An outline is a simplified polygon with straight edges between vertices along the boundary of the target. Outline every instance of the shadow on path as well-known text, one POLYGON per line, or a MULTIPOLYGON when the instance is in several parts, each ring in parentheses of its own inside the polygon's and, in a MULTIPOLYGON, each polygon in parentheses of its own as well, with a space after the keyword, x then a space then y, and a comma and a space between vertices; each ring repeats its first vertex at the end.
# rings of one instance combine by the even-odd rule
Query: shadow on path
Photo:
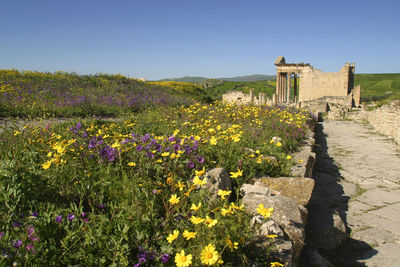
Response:
POLYGON ((342 179, 338 166, 334 164, 334 159, 328 155, 327 135, 323 132, 323 124, 319 123, 315 130, 315 142, 314 151, 316 154, 316 162, 313 171, 313 178, 315 181, 315 186, 307 208, 309 212, 308 221, 306 227, 306 244, 299 262, 299 266, 312 266, 311 261, 315 262, 319 260, 314 257, 321 255, 335 266, 366 266, 362 262, 363 259, 368 259, 378 252, 365 242, 356 240, 349 237, 351 230, 347 225, 347 218, 348 204, 350 197, 344 195, 343 186, 339 183, 342 179))

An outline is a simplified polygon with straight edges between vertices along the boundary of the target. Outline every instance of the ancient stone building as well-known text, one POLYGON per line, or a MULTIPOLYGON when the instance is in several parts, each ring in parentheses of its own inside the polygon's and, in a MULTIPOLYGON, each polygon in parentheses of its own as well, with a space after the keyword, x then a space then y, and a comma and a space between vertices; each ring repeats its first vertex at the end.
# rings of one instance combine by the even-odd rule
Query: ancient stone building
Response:
POLYGON ((252 90, 247 94, 237 90, 232 90, 227 92, 222 95, 222 101, 226 103, 235 103, 241 105, 249 104, 258 105, 272 105, 273 103, 271 99, 267 98, 266 94, 264 93, 259 93, 258 98, 255 96, 253 90, 252 90))
POLYGON ((355 64, 346 63, 344 67, 338 72, 323 72, 313 68, 310 64, 298 63, 286 63, 285 58, 280 55, 274 63, 277 67, 277 76, 276 99, 277 103, 303 103, 321 101, 327 102, 333 99, 336 103, 341 102, 350 106, 359 106, 360 100, 360 86, 354 87, 354 76, 355 64))

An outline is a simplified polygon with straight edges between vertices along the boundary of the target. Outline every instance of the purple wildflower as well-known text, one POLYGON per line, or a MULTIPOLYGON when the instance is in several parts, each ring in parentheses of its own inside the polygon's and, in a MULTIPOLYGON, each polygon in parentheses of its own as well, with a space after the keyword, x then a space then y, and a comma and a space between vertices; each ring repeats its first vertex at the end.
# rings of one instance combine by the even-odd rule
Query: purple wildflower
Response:
POLYGON ((101 204, 100 203, 99 208, 104 209, 106 206, 106 204, 101 204))
POLYGON ((57 223, 61 223, 62 221, 62 215, 58 215, 60 216, 56 216, 55 220, 57 223))
POLYGON ((67 217, 67 219, 71 222, 75 219, 75 215, 73 214, 69 214, 67 217))
POLYGON ((139 145, 138 145, 136 149, 138 151, 142 151, 143 150, 143 146, 139 145))
POLYGON ((194 162, 190 161, 186 164, 187 167, 191 169, 195 167, 195 166, 194 162))
POLYGON ((79 130, 82 128, 82 124, 79 122, 78 122, 75 127, 78 131, 79 130))
POLYGON ((13 221, 13 226, 15 227, 19 227, 23 224, 21 222, 15 221, 14 223, 13 221))
POLYGON ((163 254, 161 257, 162 262, 164 263, 168 262, 170 258, 170 254, 168 252, 167 254, 163 254))
POLYGON ((203 162, 204 164, 204 158, 202 156, 198 156, 197 159, 198 163, 202 164, 203 162))
POLYGON ((27 245, 26 248, 28 251, 32 250, 34 248, 34 244, 32 243, 31 243, 27 245))
POLYGON ((33 212, 31 215, 31 216, 36 217, 38 217, 39 213, 37 212, 33 212))
POLYGON ((4 232, 0 232, 0 241, 1 239, 4 235, 4 232))
POLYGON ((16 240, 18 241, 14 242, 13 247, 18 248, 20 248, 22 245, 23 244, 21 240, 16 240))

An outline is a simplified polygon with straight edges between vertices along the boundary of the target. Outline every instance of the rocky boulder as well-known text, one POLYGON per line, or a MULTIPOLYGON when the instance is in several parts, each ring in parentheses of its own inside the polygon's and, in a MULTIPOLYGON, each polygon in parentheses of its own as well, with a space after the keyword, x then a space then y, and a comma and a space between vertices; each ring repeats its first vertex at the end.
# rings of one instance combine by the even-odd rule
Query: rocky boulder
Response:
POLYGON ((229 191, 231 191, 231 181, 229 173, 223 168, 215 168, 205 173, 208 181, 209 189, 213 196, 217 196, 218 191, 219 189, 229 191))
POLYGON ((259 204, 263 204, 267 208, 273 207, 274 211, 270 219, 274 221, 278 225, 282 228, 285 233, 294 243, 294 256, 297 257, 301 251, 304 244, 305 232, 301 213, 295 201, 287 197, 281 195, 269 196, 258 194, 245 194, 243 198, 243 203, 248 211, 254 215, 258 214, 257 213, 257 208, 259 204))
POLYGON ((314 187, 314 180, 309 178, 293 177, 287 177, 271 178, 267 177, 263 178, 257 180, 255 184, 257 186, 266 187, 272 190, 280 192, 284 196, 288 197, 294 200, 296 203, 304 206, 307 205, 311 197, 312 192, 314 187))

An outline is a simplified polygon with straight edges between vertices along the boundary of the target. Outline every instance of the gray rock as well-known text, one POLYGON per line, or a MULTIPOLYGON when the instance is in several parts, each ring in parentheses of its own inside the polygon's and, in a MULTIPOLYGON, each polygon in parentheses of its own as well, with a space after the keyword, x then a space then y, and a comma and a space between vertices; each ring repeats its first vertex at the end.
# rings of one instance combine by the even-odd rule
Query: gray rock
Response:
POLYGON ((267 187, 271 189, 280 192, 284 196, 288 197, 294 200, 298 204, 307 205, 311 197, 312 192, 314 187, 314 180, 309 178, 295 177, 281 177, 277 178, 261 178, 256 181, 255 185, 267 187))
POLYGON ((264 237, 268 235, 276 235, 280 238, 284 238, 284 234, 282 229, 279 226, 274 220, 269 220, 265 222, 264 223, 264 219, 261 215, 257 215, 252 218, 251 224, 253 225, 256 223, 260 224, 260 231, 259 235, 263 236, 264 237))
POLYGON ((253 214, 257 214, 257 208, 260 203, 262 203, 266 209, 267 208, 273 207, 274 211, 272 214, 271 219, 277 223, 284 231, 290 239, 294 241, 294 246, 295 258, 299 254, 304 244, 305 232, 303 223, 301 213, 295 201, 287 197, 281 195, 273 196, 268 197, 264 195, 245 195, 243 198, 243 203, 248 211, 253 214))
POLYGON ((216 196, 219 189, 229 191, 231 191, 231 181, 229 173, 223 168, 216 168, 211 170, 206 173, 207 180, 209 183, 210 187, 209 189, 213 196, 216 196))
MULTIPOLYGON (((311 178, 313 169, 316 159, 316 155, 312 150, 311 146, 307 145, 307 146, 302 147, 301 146, 300 151, 296 152, 292 155, 293 161, 294 159, 295 165, 291 168, 291 172, 292 176, 296 176, 305 177, 311 178)), ((312 143, 311 140, 310 143, 312 143)))
POLYGON ((347 234, 345 225, 343 221, 340 216, 336 213, 330 212, 323 212, 325 213, 313 215, 309 217, 309 221, 307 229, 307 243, 313 247, 319 249, 333 249, 341 245, 345 242, 347 238, 347 234))
POLYGON ((294 260, 296 257, 295 247, 292 241, 284 241, 282 242, 276 242, 274 247, 271 251, 270 253, 271 257, 280 259, 279 260, 279 262, 283 263, 285 267, 290 267, 294 266, 294 260))
POLYGON ((241 188, 240 189, 240 194, 243 195, 248 195, 246 196, 254 195, 269 196, 271 195, 271 191, 268 187, 255 185, 247 184, 243 184, 241 188))

